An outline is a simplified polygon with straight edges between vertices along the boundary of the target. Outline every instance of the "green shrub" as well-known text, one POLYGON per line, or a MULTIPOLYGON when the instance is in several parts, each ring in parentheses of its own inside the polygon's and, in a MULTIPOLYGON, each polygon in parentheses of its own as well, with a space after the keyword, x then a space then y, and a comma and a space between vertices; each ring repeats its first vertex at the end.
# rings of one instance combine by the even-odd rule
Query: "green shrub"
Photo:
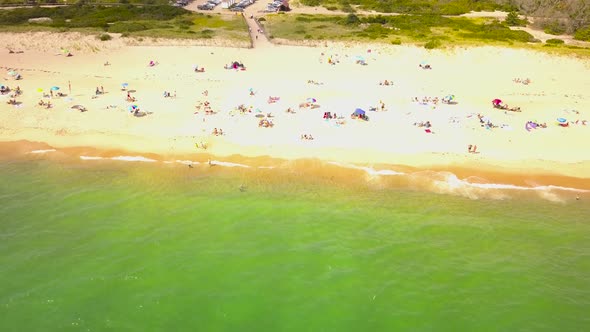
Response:
POLYGON ((315 7, 319 6, 321 1, 319 0, 301 0, 301 3, 307 6, 315 7))
POLYGON ((360 22, 360 21, 359 17, 352 13, 350 13, 349 15, 348 13, 346 20, 346 24, 353 25, 359 24, 360 22))
POLYGON ((433 39, 429 41, 424 45, 424 48, 428 49, 432 49, 440 47, 442 44, 440 40, 436 39, 433 39))
POLYGON ((337 11, 338 9, 338 7, 334 6, 327 6, 326 9, 330 11, 337 11))
POLYGON ((342 10, 343 12, 352 13, 356 12, 356 10, 349 4, 347 3, 342 6, 342 10))
POLYGON ((401 45, 401 40, 399 39, 394 39, 396 40, 392 40, 391 43, 393 45, 401 45))
POLYGON ((586 27, 588 28, 577 30, 574 34, 574 39, 584 41, 590 41, 590 27, 586 27))
POLYGON ((263 17, 262 17, 257 20, 260 22, 264 22, 267 20, 263 17))
POLYGON ((544 26, 544 32, 548 34, 555 35, 560 35, 566 32, 566 28, 560 23, 556 21, 554 21, 549 23, 544 26))
POLYGON ((96 37, 102 41, 107 41, 112 39, 112 37, 108 34, 101 34, 96 37))
POLYGON ((109 26, 108 30, 109 32, 118 33, 125 33, 141 31, 147 30, 149 29, 145 24, 137 22, 117 22, 114 24, 109 26))
POLYGON ((304 39, 313 39, 313 36, 309 34, 306 34, 304 37, 304 39))
POLYGON ((564 41, 562 39, 558 39, 554 38, 552 39, 550 39, 546 40, 546 43, 549 44, 557 45, 558 44, 564 44, 564 41))
POLYGON ((470 11, 469 6, 465 3, 459 3, 452 2, 441 5, 439 8, 439 13, 445 15, 459 15, 464 14, 470 11))

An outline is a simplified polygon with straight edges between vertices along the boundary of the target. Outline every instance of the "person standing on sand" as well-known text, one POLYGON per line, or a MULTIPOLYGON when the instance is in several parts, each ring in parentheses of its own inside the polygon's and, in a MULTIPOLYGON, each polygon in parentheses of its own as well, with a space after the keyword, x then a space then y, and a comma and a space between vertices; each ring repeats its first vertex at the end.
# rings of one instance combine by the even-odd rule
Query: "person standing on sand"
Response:
POLYGON ((71 95, 71 81, 68 81, 69 94, 71 95))

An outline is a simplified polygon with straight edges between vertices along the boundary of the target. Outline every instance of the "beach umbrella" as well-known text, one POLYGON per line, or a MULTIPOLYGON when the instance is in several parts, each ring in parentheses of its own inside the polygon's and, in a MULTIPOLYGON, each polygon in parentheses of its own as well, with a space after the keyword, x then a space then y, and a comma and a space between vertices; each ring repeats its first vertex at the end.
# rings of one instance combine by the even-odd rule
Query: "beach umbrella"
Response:
POLYGON ((502 103, 502 100, 498 99, 494 99, 493 101, 492 99, 492 103, 495 105, 498 105, 502 103))
POLYGON ((55 86, 51 87, 52 92, 53 91, 56 91, 60 89, 59 87, 55 86))
POLYGON ((9 71, 8 74, 8 75, 12 76, 16 76, 18 73, 16 71, 12 70, 13 71, 9 71))
POLYGON ((38 88, 37 91, 37 92, 41 92, 40 93, 44 91, 42 88, 38 88))
POLYGON ((557 121, 560 123, 566 123, 567 121, 567 119, 563 118, 557 118, 557 121))
POLYGON ((365 111, 359 108, 357 108, 354 112, 353 114, 356 115, 365 115, 365 111))
POLYGON ((453 95, 448 95, 443 98, 449 101, 451 101, 455 99, 455 96, 453 95))
POLYGON ((125 88, 128 87, 129 84, 127 83, 122 83, 121 86, 125 88))
POLYGON ((317 101, 315 98, 307 98, 307 102, 314 103, 317 101))
POLYGON ((130 111, 133 111, 137 109, 138 108, 137 105, 130 105, 129 108, 130 111))

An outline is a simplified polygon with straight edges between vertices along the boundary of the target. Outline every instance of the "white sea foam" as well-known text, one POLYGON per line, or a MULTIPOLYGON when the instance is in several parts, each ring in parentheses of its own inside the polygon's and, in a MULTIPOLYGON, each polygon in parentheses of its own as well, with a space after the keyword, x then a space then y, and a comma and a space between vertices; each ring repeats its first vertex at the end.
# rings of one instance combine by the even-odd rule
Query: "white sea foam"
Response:
POLYGON ((359 166, 351 164, 347 164, 331 161, 333 162, 327 162, 330 164, 342 167, 356 169, 365 171, 367 174, 372 175, 385 175, 389 176, 394 175, 404 175, 405 173, 392 170, 388 169, 377 170, 373 168, 369 167, 359 166))
POLYGON ((80 159, 85 160, 99 160, 104 159, 103 157, 93 156, 80 156, 80 159))
POLYGON ((183 160, 175 160, 176 163, 178 163, 186 165, 194 165, 199 164, 201 163, 197 161, 183 160))
POLYGON ((488 183, 473 183, 466 180, 459 179, 455 174, 447 172, 418 172, 410 175, 415 177, 421 178, 418 183, 422 183, 435 192, 439 193, 454 194, 476 199, 483 197, 488 197, 496 199, 504 199, 510 197, 507 192, 514 191, 528 191, 537 193, 541 198, 555 202, 563 202, 567 197, 562 195, 564 191, 583 193, 590 192, 590 190, 550 185, 534 186, 522 186, 510 184, 488 183))
POLYGON ((551 190, 560 191, 587 192, 590 192, 590 190, 581 189, 577 188, 565 187, 552 185, 534 186, 530 187, 507 184, 487 183, 473 183, 462 180, 458 180, 465 184, 473 187, 487 189, 498 189, 521 190, 548 191, 553 191, 551 190))
POLYGON ((46 149, 42 150, 34 150, 28 153, 33 154, 41 154, 46 153, 53 152, 57 151, 54 149, 46 149))
POLYGON ((212 159, 211 164, 214 165, 229 167, 236 167, 249 168, 252 166, 236 163, 226 162, 213 160, 212 159))
POLYGON ((277 167, 274 166, 258 166, 259 169, 273 169, 277 167))
POLYGON ((156 162, 156 160, 148 158, 141 156, 116 156, 118 157, 113 157, 109 159, 121 161, 138 162, 156 162))

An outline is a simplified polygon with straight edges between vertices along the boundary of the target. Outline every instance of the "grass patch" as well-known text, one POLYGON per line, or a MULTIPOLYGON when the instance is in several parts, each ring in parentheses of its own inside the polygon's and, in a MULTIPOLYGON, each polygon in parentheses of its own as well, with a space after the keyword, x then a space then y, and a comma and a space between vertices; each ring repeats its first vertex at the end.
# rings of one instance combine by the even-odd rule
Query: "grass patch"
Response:
POLYGON ((60 29, 70 31, 86 29, 91 33, 101 32, 116 33, 156 38, 182 38, 205 39, 216 38, 248 42, 249 38, 247 25, 243 17, 234 15, 223 15, 219 14, 207 15, 191 12, 181 8, 169 6, 140 6, 125 5, 112 7, 100 6, 73 6, 54 8, 23 8, 0 11, 0 25, 4 31, 18 27, 23 31, 42 31, 60 29), (49 17, 53 20, 47 23, 37 24, 28 24, 28 18, 49 17))
POLYGON ((366 0, 300 0, 301 3, 308 6, 322 6, 330 10, 336 10, 332 8, 339 8, 346 12, 354 12, 352 5, 357 5, 360 10, 372 10, 384 13, 392 13, 433 14, 456 15, 462 14, 471 11, 489 11, 500 10, 509 11, 516 8, 512 5, 500 4, 493 0, 481 0, 477 1, 463 0, 426 1, 406 0, 386 1, 366 0))
POLYGON ((439 15, 410 15, 388 16, 379 15, 363 16, 352 14, 346 16, 334 15, 286 15, 269 14, 264 24, 265 29, 277 38, 299 40, 306 34, 313 35, 322 35, 326 40, 345 41, 382 41, 390 44, 393 35, 398 40, 411 43, 426 43, 431 47, 440 47, 444 41, 451 41, 455 44, 466 44, 498 42, 528 43, 533 41, 533 37, 525 31, 515 31, 496 20, 479 18, 475 19, 465 18, 444 17, 439 15))

